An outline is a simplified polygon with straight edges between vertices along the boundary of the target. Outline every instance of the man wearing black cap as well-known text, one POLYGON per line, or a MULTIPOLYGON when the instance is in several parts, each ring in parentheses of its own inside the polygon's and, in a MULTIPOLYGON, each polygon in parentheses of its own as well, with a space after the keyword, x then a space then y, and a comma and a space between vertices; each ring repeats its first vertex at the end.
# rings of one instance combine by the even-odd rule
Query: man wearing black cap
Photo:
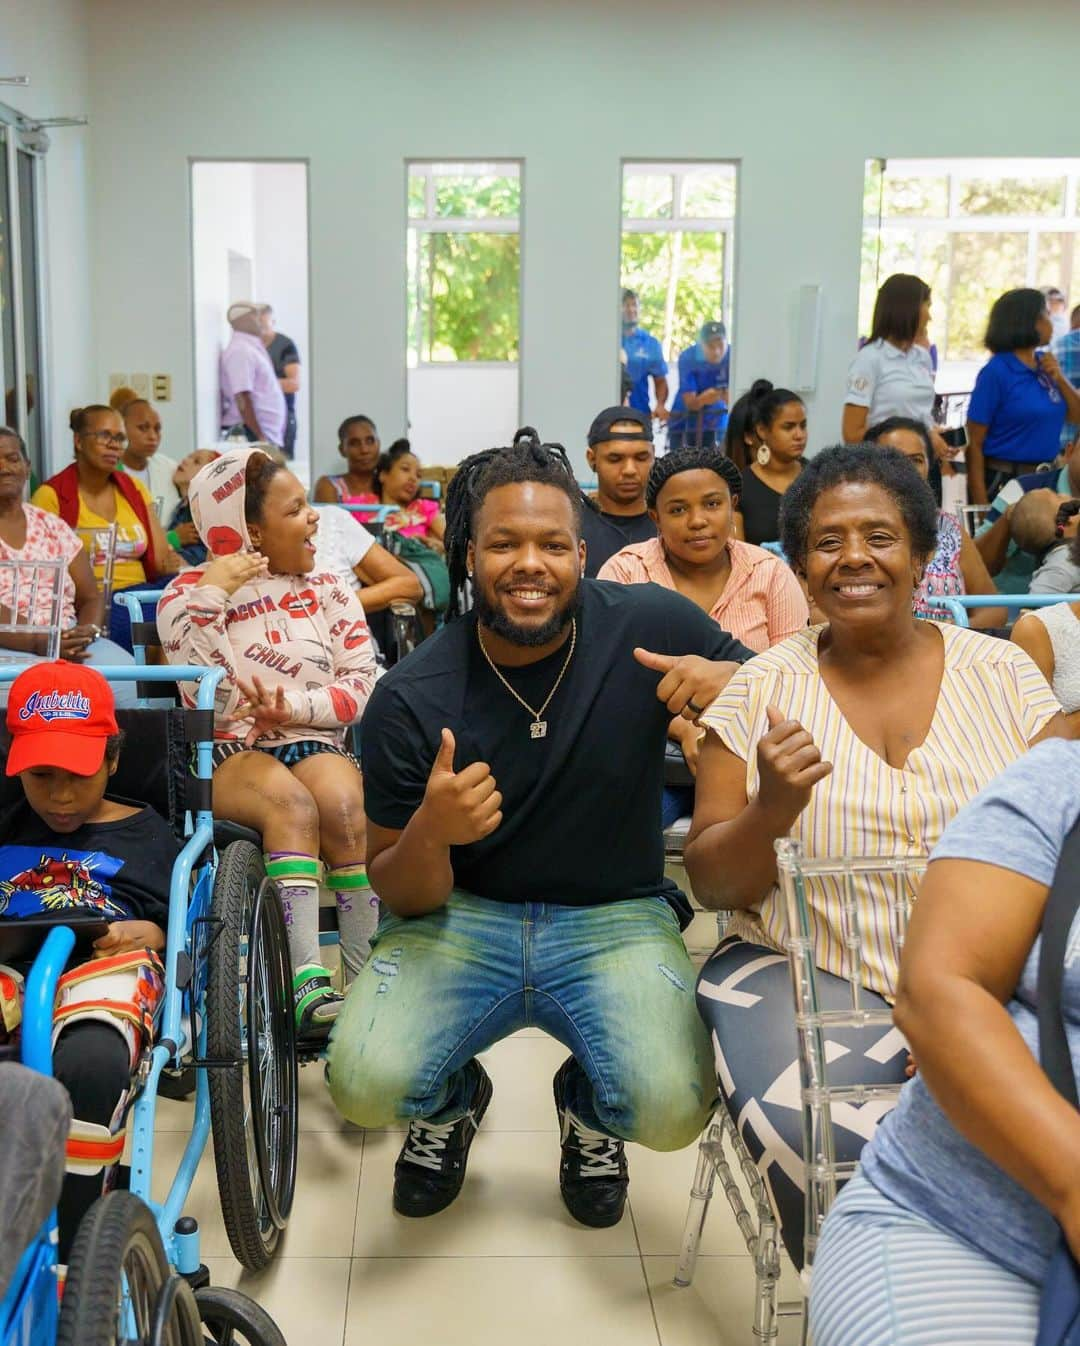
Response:
POLYGON ((587 462, 597 478, 598 486, 595 498, 588 499, 583 519, 582 534, 586 543, 586 577, 594 579, 605 561, 628 545, 656 537, 656 530, 645 506, 645 486, 654 458, 651 417, 631 407, 618 406, 605 409, 594 420, 588 432, 587 462))
POLYGON ((698 341, 680 354, 678 361, 679 388, 672 406, 668 432, 668 449, 673 450, 688 445, 713 446, 726 427, 728 391, 730 380, 730 351, 725 324, 720 321, 709 321, 700 328, 698 341))

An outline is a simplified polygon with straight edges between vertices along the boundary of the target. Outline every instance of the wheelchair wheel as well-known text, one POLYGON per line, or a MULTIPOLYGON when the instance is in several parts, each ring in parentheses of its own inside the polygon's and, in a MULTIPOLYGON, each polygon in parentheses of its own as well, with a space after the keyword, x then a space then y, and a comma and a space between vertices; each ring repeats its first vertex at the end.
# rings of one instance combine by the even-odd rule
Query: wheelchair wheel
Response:
POLYGON ((81 1223, 71 1254, 56 1340, 58 1346, 151 1346, 198 1346, 194 1308, 187 1283, 171 1283, 169 1266, 153 1214, 141 1200, 127 1192, 116 1191, 96 1202, 81 1223))
POLYGON ((216 1170, 225 1226, 234 1255, 248 1271, 264 1268, 273 1254, 292 1208, 297 1160, 297 1069, 291 987, 291 968, 284 919, 276 888, 267 877, 261 852, 250 842, 234 842, 223 851, 215 879, 211 905, 211 931, 207 953, 206 1030, 208 1058, 239 1063, 209 1068, 209 1089, 216 1170))
POLYGON ((286 1346, 286 1339, 268 1314, 247 1296, 235 1291, 211 1286, 196 1291, 195 1298, 203 1326, 207 1346, 212 1342, 214 1346, 286 1346))

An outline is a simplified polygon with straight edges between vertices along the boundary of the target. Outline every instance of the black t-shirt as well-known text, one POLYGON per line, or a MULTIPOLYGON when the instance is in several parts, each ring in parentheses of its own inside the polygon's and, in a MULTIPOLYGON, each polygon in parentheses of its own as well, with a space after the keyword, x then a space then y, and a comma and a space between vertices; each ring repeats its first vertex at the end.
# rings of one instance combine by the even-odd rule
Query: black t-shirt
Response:
MULTIPOLYGON (((286 376, 286 364, 300 364, 300 357, 296 346, 292 339, 281 333, 277 333, 267 349, 274 366, 275 375, 280 379, 286 376)), ((285 393, 286 405, 291 409, 295 404, 295 393, 285 393)))
POLYGON ((167 823, 151 808, 127 800, 140 811, 117 821, 87 824, 70 833, 59 834, 51 830, 24 799, 5 813, 0 823, 0 918, 76 911, 109 920, 142 919, 167 927, 172 868, 180 847, 167 823))
POLYGON ((631 544, 646 541, 656 536, 656 528, 647 512, 627 516, 610 514, 600 511, 591 501, 586 501, 582 514, 582 534, 586 543, 586 577, 595 579, 602 565, 612 556, 631 544))
MULTIPOLYGON (((661 821, 662 765, 670 714, 655 694, 661 676, 637 663, 632 654, 635 645, 660 653, 745 661, 752 654, 685 597, 650 584, 632 586, 584 580, 575 654, 545 714, 547 737, 530 738, 531 715, 513 699, 486 662, 477 640, 475 612, 448 624, 378 682, 361 723, 366 812, 375 825, 402 830, 422 800, 443 727, 451 728, 456 740, 455 767, 487 761, 503 796, 503 823, 489 838, 450 851, 455 885, 480 897, 511 903, 536 901, 576 907, 655 895, 679 899, 678 890, 665 878, 661 821)), ((530 706, 541 706, 568 654, 566 645, 533 665, 499 670, 530 706)))
POLYGON ((744 522, 744 535, 747 542, 758 545, 767 541, 777 541, 779 537, 779 511, 783 496, 764 483, 749 466, 743 472, 741 493, 738 507, 744 522))

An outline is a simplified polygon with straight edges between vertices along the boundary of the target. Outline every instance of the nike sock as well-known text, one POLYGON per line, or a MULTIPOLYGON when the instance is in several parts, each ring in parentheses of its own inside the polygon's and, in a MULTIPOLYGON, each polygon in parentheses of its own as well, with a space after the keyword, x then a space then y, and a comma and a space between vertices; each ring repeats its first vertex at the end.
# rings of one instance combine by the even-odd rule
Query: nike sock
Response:
POLYGON ((341 957, 346 986, 352 981, 367 961, 371 950, 370 942, 377 924, 379 912, 378 899, 371 889, 364 863, 359 863, 328 870, 325 877, 326 886, 335 894, 338 913, 341 957))
POLYGON ((265 855, 267 873, 277 884, 281 897, 293 969, 320 963, 318 932, 318 882, 321 869, 320 863, 315 857, 291 852, 272 852, 265 855))

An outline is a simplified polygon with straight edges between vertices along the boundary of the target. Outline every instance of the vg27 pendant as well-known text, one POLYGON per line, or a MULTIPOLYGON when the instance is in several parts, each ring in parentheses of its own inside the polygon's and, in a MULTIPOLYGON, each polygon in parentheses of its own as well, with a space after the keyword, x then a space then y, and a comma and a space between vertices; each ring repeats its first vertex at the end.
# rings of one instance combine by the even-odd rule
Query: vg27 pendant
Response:
POLYGON ((547 729, 547 722, 537 719, 532 722, 530 726, 530 735, 532 739, 540 739, 546 737, 547 729))

